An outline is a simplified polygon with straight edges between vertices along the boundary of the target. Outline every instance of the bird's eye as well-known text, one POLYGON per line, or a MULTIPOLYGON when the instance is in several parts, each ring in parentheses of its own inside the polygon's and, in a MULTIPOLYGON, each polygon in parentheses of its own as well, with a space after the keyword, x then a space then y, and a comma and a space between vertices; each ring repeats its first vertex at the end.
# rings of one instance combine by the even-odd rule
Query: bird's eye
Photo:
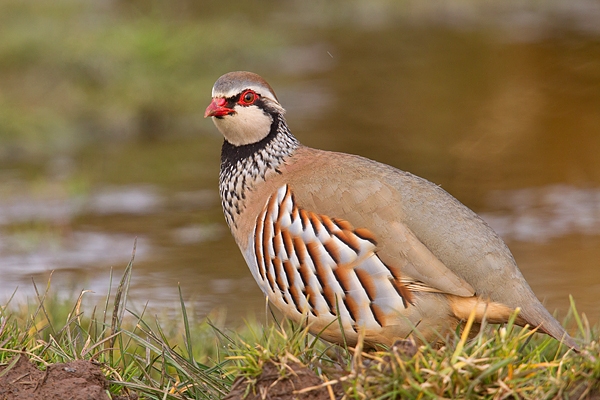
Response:
POLYGON ((245 105, 249 105, 255 102, 257 95, 256 93, 250 90, 243 92, 240 98, 240 103, 245 105))

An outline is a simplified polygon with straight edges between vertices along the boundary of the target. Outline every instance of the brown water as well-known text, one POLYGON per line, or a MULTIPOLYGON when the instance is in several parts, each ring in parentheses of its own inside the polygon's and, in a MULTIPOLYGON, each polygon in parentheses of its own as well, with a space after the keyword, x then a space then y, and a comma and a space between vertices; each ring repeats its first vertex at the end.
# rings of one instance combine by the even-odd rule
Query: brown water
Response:
MULTIPOLYGON (((515 13, 513 26, 498 19, 454 20, 451 15, 416 7, 408 14, 368 6, 343 16, 327 10, 309 10, 293 2, 274 10, 272 28, 296 30, 293 43, 256 70, 268 79, 288 112, 288 122, 294 133, 305 145, 363 155, 435 181, 485 218, 507 242, 530 285, 550 310, 566 315, 570 294, 594 324, 600 321, 600 33, 587 25, 585 14, 565 25, 532 12, 515 13)), ((178 307, 178 284, 190 308, 200 317, 217 308, 225 308, 232 319, 263 311, 264 301, 224 223, 216 190, 221 139, 210 121, 204 121, 196 135, 188 136, 168 131, 156 137, 102 143, 49 159, 32 181, 27 162, 0 171, 0 294, 7 298, 18 285, 17 297, 31 296, 31 279, 44 286, 53 269, 52 286, 61 293, 77 293, 83 288, 106 294, 110 269, 122 271, 130 257, 135 237, 138 241, 131 296, 138 308, 148 300, 151 307, 178 307)), ((210 99, 210 86, 194 88, 206 95, 197 108, 200 116, 210 99)))

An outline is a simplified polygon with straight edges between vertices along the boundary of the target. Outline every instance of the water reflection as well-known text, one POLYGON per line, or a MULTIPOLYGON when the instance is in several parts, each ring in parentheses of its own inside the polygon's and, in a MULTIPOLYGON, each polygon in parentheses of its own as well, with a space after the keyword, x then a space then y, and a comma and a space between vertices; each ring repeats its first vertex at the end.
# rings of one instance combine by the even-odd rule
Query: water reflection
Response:
POLYGON ((487 212, 481 216, 504 238, 508 240, 545 242, 550 239, 573 235, 600 235, 600 188, 580 188, 564 185, 555 185, 546 187, 521 189, 509 191, 495 191, 490 194, 489 208, 500 211, 493 213, 487 212))
POLYGON ((159 192, 158 188, 155 187, 149 186, 123 186, 103 187, 94 193, 88 201, 86 205, 87 211, 93 214, 101 215, 114 214, 150 214, 159 212, 164 201, 159 192))
MULTIPOLYGON (((78 268, 82 269, 92 268, 99 263, 110 265, 121 265, 126 264, 132 252, 133 244, 130 236, 121 234, 109 234, 94 232, 71 232, 68 237, 58 238, 54 240, 42 240, 36 245, 29 244, 29 238, 22 234, 11 234, 2 236, 2 244, 0 248, 2 255, 2 271, 5 277, 12 275, 24 275, 28 276, 41 274, 48 271, 55 270, 78 268)), ((138 245, 140 249, 136 254, 137 261, 145 260, 150 247, 147 239, 143 237, 137 237, 138 245)), ((6 286, 0 289, 8 289, 6 286)), ((6 281, 2 280, 5 286, 6 281)))

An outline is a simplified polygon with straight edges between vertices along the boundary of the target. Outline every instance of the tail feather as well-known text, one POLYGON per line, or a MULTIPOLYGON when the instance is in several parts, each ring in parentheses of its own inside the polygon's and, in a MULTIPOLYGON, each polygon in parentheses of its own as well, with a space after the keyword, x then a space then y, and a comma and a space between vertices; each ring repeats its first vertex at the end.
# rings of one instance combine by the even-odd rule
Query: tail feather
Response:
MULTIPOLYGON (((449 296, 450 304, 452 310, 455 316, 459 319, 465 320, 469 318, 474 309, 476 322, 482 322, 484 318, 491 323, 503 323, 507 322, 516 310, 498 302, 487 302, 477 297, 467 297, 449 296)), ((520 326, 528 325, 532 327, 537 327, 539 331, 551 336, 577 351, 579 351, 579 347, 574 340, 547 310, 539 303, 533 308, 521 309, 514 322, 520 326)))
POLYGON ((539 331, 555 338, 576 351, 580 351, 579 347, 575 341, 566 331, 558 321, 544 308, 542 304, 538 302, 538 304, 531 308, 524 309, 519 313, 528 324, 533 327, 538 327, 539 331))

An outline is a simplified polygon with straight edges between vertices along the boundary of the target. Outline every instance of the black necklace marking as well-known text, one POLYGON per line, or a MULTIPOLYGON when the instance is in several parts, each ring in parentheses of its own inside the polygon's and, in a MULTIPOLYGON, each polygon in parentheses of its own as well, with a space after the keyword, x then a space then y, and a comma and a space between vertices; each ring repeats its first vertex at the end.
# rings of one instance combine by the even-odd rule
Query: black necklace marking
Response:
MULTIPOLYGON (((257 180, 265 180, 266 174, 270 171, 275 171, 279 173, 277 167, 301 145, 291 133, 284 118, 280 113, 267 110, 268 114, 272 117, 273 121, 268 135, 258 142, 246 145, 236 146, 225 140, 222 147, 219 185, 222 204, 226 220, 230 227, 236 226, 235 218, 243 211, 247 190, 251 190, 257 180)), ((258 104, 264 110, 268 108, 265 104, 258 104)))

